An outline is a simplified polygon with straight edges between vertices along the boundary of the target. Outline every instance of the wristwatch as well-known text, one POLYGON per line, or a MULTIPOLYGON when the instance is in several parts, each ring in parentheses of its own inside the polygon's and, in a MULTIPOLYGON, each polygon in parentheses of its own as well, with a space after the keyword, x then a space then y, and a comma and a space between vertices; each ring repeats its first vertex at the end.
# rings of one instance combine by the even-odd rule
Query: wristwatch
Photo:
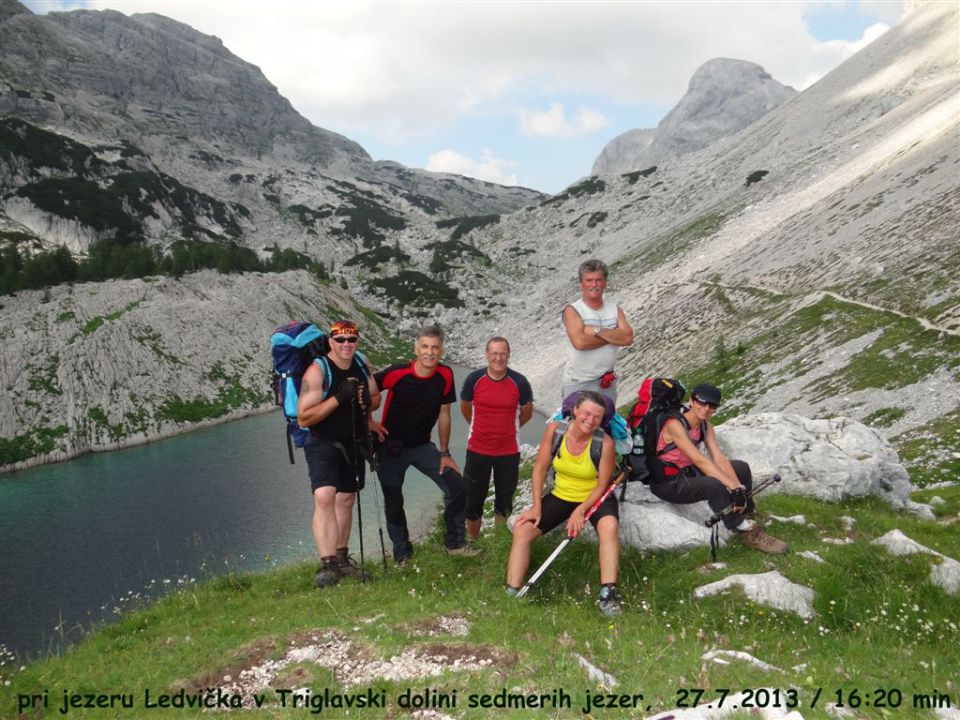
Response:
POLYGON ((451 454, 449 450, 441 450, 439 454, 440 454, 441 457, 451 457, 451 454))

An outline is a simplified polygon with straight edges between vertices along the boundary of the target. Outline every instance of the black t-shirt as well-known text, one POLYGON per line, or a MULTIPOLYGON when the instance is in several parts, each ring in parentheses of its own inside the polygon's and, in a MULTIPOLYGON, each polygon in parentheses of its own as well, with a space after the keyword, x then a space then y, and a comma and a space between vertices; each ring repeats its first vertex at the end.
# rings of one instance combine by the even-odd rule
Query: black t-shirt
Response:
MULTIPOLYGON (((359 438, 363 438, 367 429, 366 412, 356 402, 339 406, 321 422, 311 427, 311 434, 317 437, 339 442, 346 446, 353 446, 359 438)), ((354 357, 349 367, 344 371, 328 358, 324 358, 331 374, 330 389, 324 396, 328 398, 335 394, 347 378, 354 378, 363 386, 364 400, 369 408, 369 390, 366 386, 367 376, 358 358, 354 357)), ((326 383, 326 372, 323 379, 326 383)))
POLYGON ((414 370, 414 362, 392 365, 374 375, 380 391, 387 391, 380 420, 388 432, 388 440, 401 441, 406 447, 413 447, 430 442, 431 432, 439 417, 441 406, 455 402, 456 396, 453 371, 449 366, 440 363, 433 374, 424 378, 418 377, 414 370))

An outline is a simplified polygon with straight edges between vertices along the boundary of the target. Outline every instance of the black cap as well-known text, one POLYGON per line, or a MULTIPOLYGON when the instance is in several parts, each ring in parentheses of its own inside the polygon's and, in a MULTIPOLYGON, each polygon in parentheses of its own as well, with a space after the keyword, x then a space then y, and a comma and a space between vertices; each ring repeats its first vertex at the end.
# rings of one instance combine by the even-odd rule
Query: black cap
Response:
POLYGON ((720 389, 713 385, 703 383, 694 387, 691 393, 691 397, 706 403, 712 404, 718 406, 721 404, 721 393, 720 389))

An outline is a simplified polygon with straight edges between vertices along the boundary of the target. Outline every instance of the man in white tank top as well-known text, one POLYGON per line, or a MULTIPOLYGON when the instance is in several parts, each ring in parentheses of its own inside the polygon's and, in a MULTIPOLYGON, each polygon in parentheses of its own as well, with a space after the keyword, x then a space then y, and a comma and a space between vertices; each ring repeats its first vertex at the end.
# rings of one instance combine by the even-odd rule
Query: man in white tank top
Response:
POLYGON ((578 273, 582 296, 574 302, 565 306, 562 317, 564 327, 571 344, 561 390, 563 399, 575 391, 587 389, 601 392, 617 402, 617 385, 614 373, 618 348, 629 346, 633 340, 633 331, 621 307, 614 302, 604 300, 603 296, 606 286, 608 271, 606 264, 596 258, 581 263, 578 273))

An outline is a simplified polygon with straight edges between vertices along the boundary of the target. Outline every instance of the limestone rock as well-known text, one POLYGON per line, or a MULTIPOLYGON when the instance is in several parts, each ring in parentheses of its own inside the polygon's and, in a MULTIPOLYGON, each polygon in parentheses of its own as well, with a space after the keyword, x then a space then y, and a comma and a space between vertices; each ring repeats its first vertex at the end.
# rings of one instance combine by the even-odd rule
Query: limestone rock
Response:
POLYGON ((655 130, 632 130, 613 139, 603 150, 591 170, 594 175, 621 173, 648 167, 707 146, 746 127, 796 94, 795 90, 776 81, 760 65, 742 60, 715 58, 704 63, 692 76, 687 91, 678 103, 663 119, 655 130))
POLYGON ((872 544, 882 547, 892 555, 899 556, 922 554, 931 555, 934 559, 930 577, 932 582, 951 594, 960 594, 960 561, 942 554, 917 542, 905 535, 902 531, 895 529, 874 540, 872 544))
MULTIPOLYGON (((0 438, 20 437, 35 446, 36 453, 11 465, 0 466, 0 471, 65 459, 91 451, 117 449, 273 408, 269 386, 269 338, 276 327, 295 318, 328 324, 338 317, 362 317, 361 312, 342 287, 321 282, 305 271, 265 274, 223 275, 207 271, 182 277, 68 285, 4 297, 0 323, 3 351, 0 355, 0 387, 8 400, 0 417, 0 438)), ((366 350, 390 342, 391 330, 371 321, 363 327, 366 350)))
POLYGON ((763 671, 773 671, 783 673, 782 669, 765 662, 746 652, 733 650, 716 650, 709 651, 700 656, 702 660, 712 661, 721 664, 729 664, 729 660, 736 660, 744 662, 754 666, 763 671))
MULTIPOLYGON (((675 505, 664 502, 654 496, 645 486, 641 489, 636 487, 640 483, 633 483, 628 488, 627 501, 620 506, 621 541, 638 549, 646 551, 678 550, 685 551, 698 547, 709 546, 711 531, 703 523, 711 514, 706 502, 689 505, 675 505)), ((720 527, 721 543, 725 542, 729 534, 721 522, 720 527)))
POLYGON ((754 602, 783 611, 792 612, 805 619, 814 617, 813 601, 815 594, 812 589, 792 582, 775 570, 762 574, 736 574, 719 581, 697 588, 694 592, 695 599, 723 593, 738 586, 754 602))
POLYGON ((641 170, 646 169, 641 164, 656 134, 656 129, 632 129, 615 137, 606 144, 595 161, 591 171, 592 175, 606 175, 626 172, 637 169, 641 170))
POLYGON ((907 471, 900 463, 896 451, 879 432, 849 418, 811 419, 800 416, 775 413, 761 413, 754 415, 741 415, 717 427, 718 442, 728 457, 741 459, 749 463, 755 475, 781 474, 783 480, 770 491, 801 495, 829 501, 874 495, 884 498, 895 508, 901 509, 907 506, 912 489, 907 471))

